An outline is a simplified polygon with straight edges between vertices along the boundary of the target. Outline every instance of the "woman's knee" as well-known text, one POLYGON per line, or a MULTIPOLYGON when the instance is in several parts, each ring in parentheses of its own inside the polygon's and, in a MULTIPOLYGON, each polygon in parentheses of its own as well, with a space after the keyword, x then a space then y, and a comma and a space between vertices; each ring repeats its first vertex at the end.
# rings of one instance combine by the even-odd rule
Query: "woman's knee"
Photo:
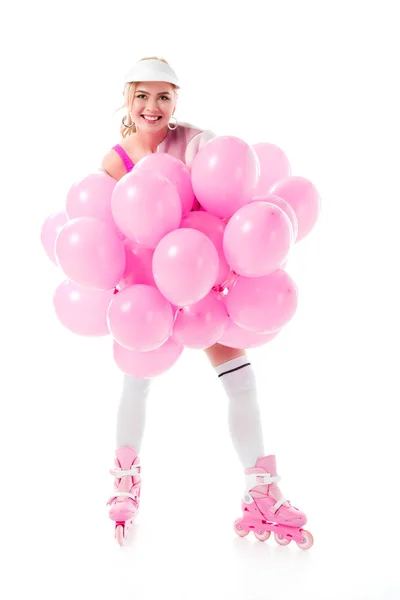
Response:
POLYGON ((204 350, 213 367, 214 366, 217 366, 235 358, 245 355, 245 350, 232 348, 217 343, 210 347, 204 350))

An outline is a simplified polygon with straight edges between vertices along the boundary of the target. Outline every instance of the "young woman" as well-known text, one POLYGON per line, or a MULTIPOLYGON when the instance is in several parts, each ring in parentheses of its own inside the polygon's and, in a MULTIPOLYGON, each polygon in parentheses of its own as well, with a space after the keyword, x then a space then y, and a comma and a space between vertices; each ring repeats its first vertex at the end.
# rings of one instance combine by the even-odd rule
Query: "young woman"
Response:
MULTIPOLYGON (((242 506, 245 515, 235 523, 235 531, 242 536, 252 529, 258 539, 265 541, 274 530, 276 541, 284 545, 294 538, 300 547, 307 549, 312 543, 312 535, 299 529, 306 523, 306 515, 286 501, 277 485, 278 479, 274 455, 265 456, 254 372, 244 350, 231 348, 216 344, 205 351, 229 399, 228 421, 233 444, 245 473, 246 490, 242 506)), ((120 142, 107 153, 102 162, 102 169, 117 181, 133 169, 135 164, 143 157, 155 152, 165 152, 181 160, 190 168, 196 153, 215 135, 210 131, 205 131, 187 124, 179 123, 174 116, 177 104, 179 84, 176 74, 164 59, 146 58, 135 64, 126 77, 124 93, 126 114, 122 120, 120 142)), ((111 472, 115 477, 114 491, 108 503, 110 507, 109 516, 116 524, 116 538, 122 545, 128 525, 132 524, 139 507, 141 480, 139 454, 145 425, 146 403, 151 383, 151 379, 136 379, 125 374, 117 421, 115 468, 111 472)))

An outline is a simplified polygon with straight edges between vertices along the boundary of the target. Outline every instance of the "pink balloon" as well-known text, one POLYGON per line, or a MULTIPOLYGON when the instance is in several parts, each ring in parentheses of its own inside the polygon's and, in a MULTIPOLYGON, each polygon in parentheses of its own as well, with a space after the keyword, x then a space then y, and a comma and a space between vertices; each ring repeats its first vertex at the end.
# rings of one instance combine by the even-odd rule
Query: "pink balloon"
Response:
POLYGON ((155 251, 146 247, 134 243, 129 240, 125 240, 124 244, 126 259, 126 265, 122 280, 118 283, 120 288, 135 284, 142 284, 151 285, 155 287, 155 283, 152 270, 152 258, 155 251))
POLYGON ((302 177, 296 176, 292 176, 279 181, 270 188, 269 193, 285 200, 293 209, 296 215, 298 222, 298 232, 297 241, 303 239, 313 228, 319 216, 321 203, 319 194, 314 185, 308 180, 302 177))
POLYGON ((267 194, 271 186, 276 182, 286 177, 291 175, 291 170, 289 162, 283 151, 276 145, 268 143, 259 143, 252 146, 258 157, 260 166, 260 177, 255 189, 254 194, 256 196, 267 194))
POLYGON ((291 247, 293 234, 291 223, 286 214, 278 207, 265 202, 253 202, 238 210, 231 218, 226 227, 223 240, 223 247, 226 259, 231 267, 237 274, 249 277, 261 277, 277 269, 286 258, 291 247))
POLYGON ((57 287, 53 297, 53 303, 56 314, 62 325, 74 333, 83 336, 102 336, 109 335, 109 331, 107 323, 107 313, 109 305, 113 297, 113 290, 95 290, 82 287, 71 281, 67 280, 57 287))
POLYGON ((183 219, 180 225, 181 228, 191 228, 202 232, 209 238, 214 245, 218 253, 219 263, 219 269, 215 285, 221 284, 228 276, 230 269, 225 257, 223 250, 223 237, 226 225, 221 219, 207 212, 201 211, 191 212, 187 217, 183 219))
POLYGON ((95 173, 88 176, 73 185, 68 192, 66 200, 66 211, 70 219, 81 217, 91 217, 103 220, 116 227, 112 216, 111 207, 111 200, 117 181, 105 173, 95 173))
POLYGON ((281 198, 277 196, 267 194, 263 196, 257 196, 252 198, 252 202, 262 201, 267 202, 276 206, 283 210, 288 217, 291 223, 293 231, 293 242, 295 242, 297 238, 298 232, 298 221, 295 213, 292 207, 286 201, 281 198))
POLYGON ((114 357, 116 364, 124 373, 133 377, 144 378, 149 378, 157 376, 167 371, 176 363, 183 351, 184 347, 169 338, 163 345, 155 350, 145 352, 141 352, 125 348, 114 341, 113 349, 114 357))
POLYGON ((65 212, 61 212, 50 215, 42 225, 41 234, 41 243, 48 257, 54 264, 58 266, 55 254, 55 244, 57 236, 68 220, 68 218, 65 212))
POLYGON ((229 316, 239 327, 260 333, 269 333, 282 328, 294 316, 297 306, 297 286, 285 271, 279 269, 264 277, 254 278, 248 278, 239 276, 226 298, 226 304, 229 316))
POLYGON ((55 252, 58 263, 67 277, 79 285, 94 289, 113 289, 121 279, 125 266, 125 253, 124 246, 113 226, 103 221, 89 217, 81 217, 69 221, 60 232, 56 241, 55 252))
POLYGON ((153 258, 153 273, 157 286, 165 297, 173 304, 180 306, 186 306, 198 302, 210 292, 214 284, 218 273, 219 263, 217 250, 205 234, 197 230, 184 228, 176 230, 166 235, 156 247, 153 258))
POLYGON ((274 339, 279 332, 279 330, 269 333, 257 333, 242 328, 237 325, 229 317, 227 326, 219 341, 217 342, 225 346, 241 349, 246 349, 259 347, 274 339))
POLYGON ((157 287, 172 304, 181 307, 191 305, 205 297, 211 291, 218 272, 218 254, 213 244, 203 233, 193 229, 185 228, 173 231, 163 238, 155 250, 153 257, 153 273, 157 287))
POLYGON ((168 179, 157 173, 139 169, 135 169, 123 177, 116 185, 112 198, 112 211, 114 219, 119 229, 129 239, 148 248, 154 248, 167 233, 179 227, 182 214, 181 202, 176 188, 168 179))
POLYGON ((182 216, 186 216, 193 208, 195 198, 192 185, 190 171, 186 165, 180 160, 166 153, 154 153, 143 158, 135 165, 135 169, 157 172, 165 177, 174 184, 178 192, 182 207, 182 216))
POLYGON ((224 332, 228 320, 228 316, 226 308, 223 302, 216 297, 214 293, 210 293, 199 302, 187 307, 180 308, 176 316, 173 334, 173 339, 187 347, 195 349, 204 349, 209 347, 216 343, 224 332))
POLYGON ((171 305, 156 288, 141 284, 126 287, 114 296, 108 311, 108 323, 111 334, 119 344, 129 349, 145 352, 158 348, 171 336, 173 327, 173 313, 171 305))
POLYGON ((242 206, 250 201, 259 178, 259 162, 255 151, 245 142, 238 138, 230 136, 223 136, 212 139, 199 151, 193 162, 191 174, 194 193, 200 204, 210 213, 220 217, 230 217, 242 206))

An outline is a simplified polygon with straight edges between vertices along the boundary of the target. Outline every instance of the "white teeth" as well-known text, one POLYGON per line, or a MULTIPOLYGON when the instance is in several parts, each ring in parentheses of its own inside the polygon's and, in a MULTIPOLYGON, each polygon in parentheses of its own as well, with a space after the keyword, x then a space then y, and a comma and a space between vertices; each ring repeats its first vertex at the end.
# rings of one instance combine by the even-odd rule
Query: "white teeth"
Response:
POLYGON ((158 120, 158 117, 154 117, 146 116, 144 114, 144 118, 147 120, 155 121, 158 120))

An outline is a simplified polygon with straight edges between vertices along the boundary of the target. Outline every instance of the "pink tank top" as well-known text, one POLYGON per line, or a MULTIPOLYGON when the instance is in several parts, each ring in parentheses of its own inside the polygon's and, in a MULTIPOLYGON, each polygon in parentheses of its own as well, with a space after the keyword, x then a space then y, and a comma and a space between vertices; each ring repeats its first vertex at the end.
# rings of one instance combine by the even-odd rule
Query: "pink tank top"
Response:
MULTIPOLYGON (((166 138, 162 141, 157 150, 158 152, 167 153, 185 163, 186 151, 189 143, 194 137, 202 132, 202 130, 186 124, 179 124, 177 128, 173 130, 168 130, 166 138)), ((112 149, 118 153, 126 169, 127 173, 133 169, 134 164, 126 152, 121 146, 117 144, 112 149)))
POLYGON ((127 173, 131 171, 133 169, 134 165, 134 164, 124 149, 119 145, 115 145, 112 149, 118 153, 124 164, 127 173))

